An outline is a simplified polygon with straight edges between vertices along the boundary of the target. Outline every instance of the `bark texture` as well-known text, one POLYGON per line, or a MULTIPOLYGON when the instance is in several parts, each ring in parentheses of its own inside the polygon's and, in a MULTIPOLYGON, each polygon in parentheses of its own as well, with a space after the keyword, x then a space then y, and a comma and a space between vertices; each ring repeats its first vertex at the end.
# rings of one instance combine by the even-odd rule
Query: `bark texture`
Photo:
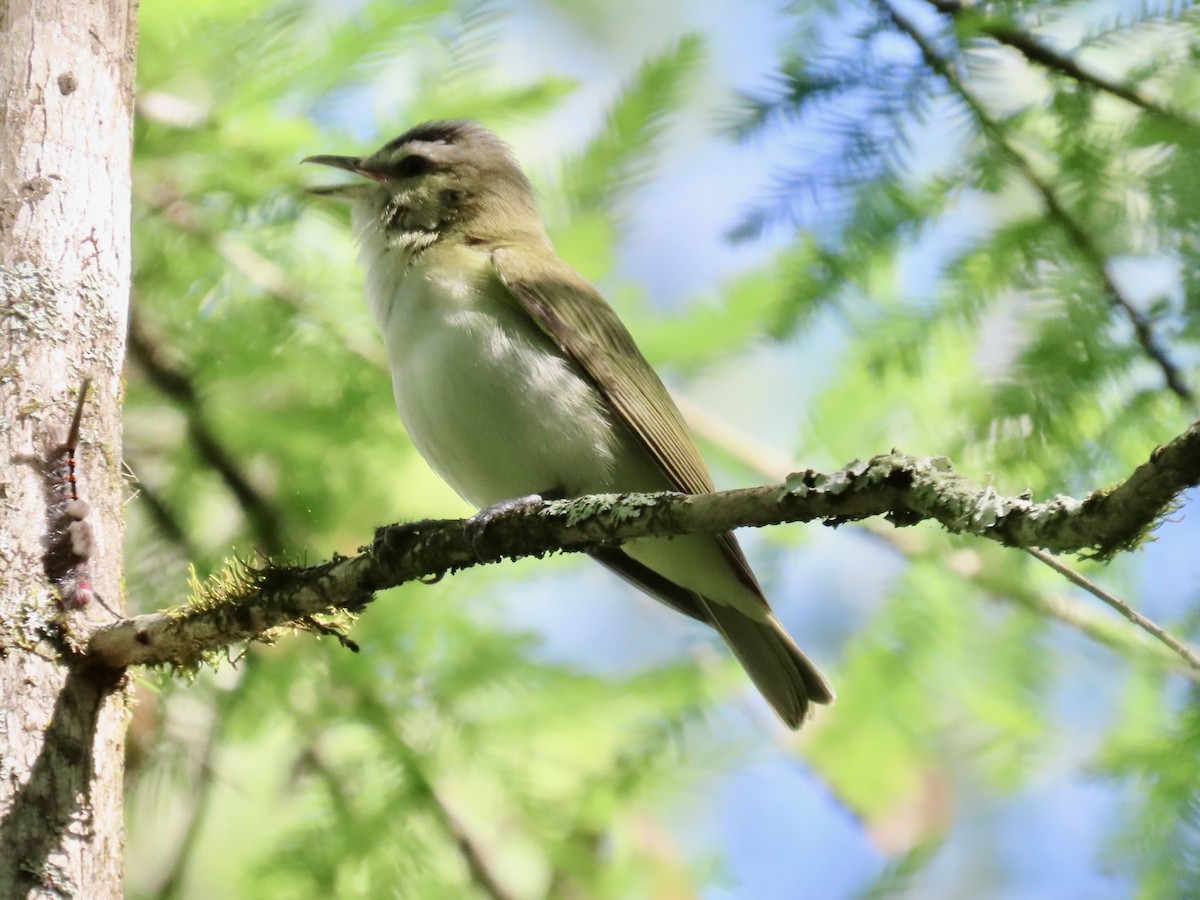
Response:
POLYGON ((61 469, 47 473, 43 461, 63 458, 49 451, 65 439, 82 381, 90 375, 94 385, 83 411, 78 454, 79 494, 89 501, 94 545, 86 552, 89 581, 111 609, 121 608, 122 498, 119 409, 130 274, 130 178, 135 25, 133 0, 0 0, 0 897, 118 897, 122 896, 124 699, 120 672, 87 665, 72 649, 88 629, 113 617, 97 602, 66 612, 59 606, 64 574, 46 555, 66 535, 61 469))

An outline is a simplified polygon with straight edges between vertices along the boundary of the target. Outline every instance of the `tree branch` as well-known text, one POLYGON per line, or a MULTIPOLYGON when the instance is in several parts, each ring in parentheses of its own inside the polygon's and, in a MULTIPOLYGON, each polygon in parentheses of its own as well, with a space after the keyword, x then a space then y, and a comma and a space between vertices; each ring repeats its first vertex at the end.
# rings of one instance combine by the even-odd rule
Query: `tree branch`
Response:
MULTIPOLYGON (((1131 630, 1078 599, 1062 595, 1053 596, 1017 574, 1011 564, 988 565, 980 552, 973 555, 980 561, 980 569, 961 573, 990 596, 1001 598, 1078 631, 1089 639, 1125 655, 1146 659, 1167 666, 1200 684, 1200 658, 1194 650, 1148 619, 1131 617, 1128 605, 1071 569, 1058 559, 1036 548, 1025 548, 1032 557, 1107 604, 1143 630, 1131 630), (995 576, 998 567, 1004 573, 999 584, 995 576)), ((770 479, 783 479, 798 466, 789 457, 758 441, 684 395, 673 391, 673 395, 693 433, 750 471, 770 479)), ((930 554, 929 541, 911 532, 903 533, 880 522, 868 522, 859 524, 861 532, 885 543, 911 562, 930 554)))
POLYGON ((446 799, 422 753, 404 736, 400 723, 391 715, 389 707, 369 688, 362 693, 360 700, 367 708, 372 710, 377 721, 391 723, 392 727, 380 731, 393 758, 400 762, 409 778, 416 794, 424 800, 430 814, 458 851, 471 882, 490 900, 515 900, 514 894, 503 884, 484 845, 472 835, 460 817, 446 799))
POLYGON ((602 495, 546 503, 495 518, 479 538, 473 520, 432 520, 380 528, 373 547, 352 558, 338 557, 316 566, 238 565, 204 588, 192 603, 161 613, 139 616, 98 629, 89 640, 88 655, 107 666, 170 664, 188 666, 237 642, 262 638, 271 630, 310 616, 363 608, 377 591, 477 565, 564 550, 581 551, 643 537, 719 532, 732 528, 820 520, 831 526, 880 515, 900 527, 931 519, 953 533, 989 539, 1011 547, 1039 547, 1051 552, 1085 553, 1105 560, 1140 543, 1182 490, 1200 483, 1200 426, 1200 421, 1160 448, 1120 486, 1094 491, 1082 500, 1060 495, 1038 504, 1027 496, 1007 497, 958 475, 945 457, 912 457, 893 452, 827 474, 808 470, 794 474, 783 484, 694 496, 669 493, 602 495))
POLYGON ((963 29, 988 38, 1017 51, 1030 62, 1120 99, 1149 113, 1195 129, 1198 123, 1184 112, 1144 95, 1137 87, 1111 79, 1104 75, 1085 69, 1072 57, 1060 52, 1030 32, 991 16, 983 10, 957 0, 926 0, 930 5, 950 18, 963 29))
POLYGON ((948 60, 941 55, 921 31, 886 0, 875 0, 876 4, 898 29, 914 43, 928 67, 941 78, 969 109, 983 132, 1009 159, 1020 174, 1040 197, 1050 218, 1058 224, 1084 260, 1093 270, 1111 305, 1126 317, 1142 350, 1158 367, 1169 390, 1190 407, 1194 407, 1197 398, 1182 371, 1159 341, 1151 321, 1124 293, 1113 278, 1103 251, 1081 222, 1064 206, 1051 184, 1038 173, 1028 158, 1015 147, 999 124, 957 75, 948 60))
POLYGON ((142 370, 150 382, 162 393, 175 402, 185 418, 190 439, 201 460, 215 471, 233 495, 246 516, 259 544, 267 554, 281 553, 285 542, 280 523, 284 519, 270 502, 253 484, 240 467, 237 459, 220 441, 209 423, 195 386, 187 373, 174 369, 163 360, 161 352, 142 327, 136 311, 129 317, 128 354, 142 370))

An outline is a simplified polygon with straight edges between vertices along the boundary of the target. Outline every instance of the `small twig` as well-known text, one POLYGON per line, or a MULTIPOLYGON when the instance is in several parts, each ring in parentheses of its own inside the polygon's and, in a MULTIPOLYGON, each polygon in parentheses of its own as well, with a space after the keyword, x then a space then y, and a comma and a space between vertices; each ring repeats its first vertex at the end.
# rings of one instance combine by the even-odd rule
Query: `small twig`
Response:
POLYGON ((1062 205, 1050 184, 1039 176, 1024 156, 1005 141, 1001 144, 1022 175, 1040 196, 1051 218, 1057 222, 1096 274, 1112 305, 1123 313, 1133 329, 1135 338, 1145 353, 1159 368, 1169 390, 1190 406, 1195 405, 1195 395, 1182 372, 1161 344, 1148 317, 1127 297, 1114 280, 1103 253, 1092 236, 1062 205))
POLYGON ((676 390, 672 390, 671 394, 684 417, 692 433, 742 465, 756 472, 764 479, 781 481, 800 467, 788 454, 736 427, 690 397, 676 390))
POLYGON ((1027 552, 1067 578, 1071 582, 1084 589, 1111 607, 1131 622, 1167 646, 1182 659, 1195 671, 1200 672, 1200 655, 1197 651, 1173 636, 1162 627, 1133 609, 1126 603, 1108 592, 1048 553, 1036 547, 1029 547, 1027 552))
MULTIPOLYGON (((160 535, 168 542, 176 547, 177 552, 183 560, 196 560, 200 555, 187 533, 181 520, 156 488, 140 478, 137 496, 140 505, 145 509, 160 535)), ((138 461, 130 457, 127 449, 125 463, 135 472, 141 468, 138 461)))
POLYGON ((355 653, 359 653, 361 649, 359 644, 337 627, 321 622, 313 616, 305 616, 300 623, 306 628, 318 634, 331 637, 338 641, 343 648, 355 653))

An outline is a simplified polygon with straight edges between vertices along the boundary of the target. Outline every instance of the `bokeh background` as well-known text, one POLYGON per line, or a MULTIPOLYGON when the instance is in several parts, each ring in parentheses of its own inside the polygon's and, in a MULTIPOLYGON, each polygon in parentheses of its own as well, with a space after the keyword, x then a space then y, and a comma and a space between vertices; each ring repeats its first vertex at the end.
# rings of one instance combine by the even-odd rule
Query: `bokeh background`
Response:
MULTIPOLYGON (((477 117, 509 139, 534 181, 558 251, 603 290, 679 398, 722 487, 770 482, 801 466, 831 468, 890 449, 950 456, 962 472, 1007 494, 1079 494, 1119 480, 1195 418, 1200 309, 1196 240, 1200 24, 1190 3, 992 3, 983 11, 921 0, 831 2, 567 0, 557 2, 145 0, 141 8, 135 176, 135 291, 127 377, 128 599, 135 612, 168 607, 236 560, 318 561, 363 546, 382 523, 470 513, 413 452, 394 413, 380 346, 364 302, 345 210, 302 192, 329 174, 296 165, 309 153, 364 153, 425 118, 477 117)), ((795 735, 780 727, 712 633, 652 603, 583 558, 563 556, 481 569, 384 593, 348 630, 361 653, 310 631, 285 631, 192 672, 149 672, 140 680, 129 751, 128 893, 132 897, 501 897, 505 898, 1178 897, 1199 892, 1197 673, 1031 556, 922 526, 897 530, 882 522, 850 527, 792 526, 745 533, 742 541, 782 620, 835 681, 841 698, 795 735)), ((1185 639, 1197 630, 1198 527, 1186 501, 1141 549, 1106 565, 1075 559, 1072 564, 1185 639)))

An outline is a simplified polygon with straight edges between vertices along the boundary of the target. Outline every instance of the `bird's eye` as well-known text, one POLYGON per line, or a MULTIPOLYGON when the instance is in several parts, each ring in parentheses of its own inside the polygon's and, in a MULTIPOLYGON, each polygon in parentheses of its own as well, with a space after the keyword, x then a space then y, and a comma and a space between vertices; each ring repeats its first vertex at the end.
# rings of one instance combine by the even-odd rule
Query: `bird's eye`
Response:
POLYGON ((410 154, 396 164, 395 172, 398 177, 408 178, 423 175, 433 170, 434 164, 429 158, 416 154, 410 154))

